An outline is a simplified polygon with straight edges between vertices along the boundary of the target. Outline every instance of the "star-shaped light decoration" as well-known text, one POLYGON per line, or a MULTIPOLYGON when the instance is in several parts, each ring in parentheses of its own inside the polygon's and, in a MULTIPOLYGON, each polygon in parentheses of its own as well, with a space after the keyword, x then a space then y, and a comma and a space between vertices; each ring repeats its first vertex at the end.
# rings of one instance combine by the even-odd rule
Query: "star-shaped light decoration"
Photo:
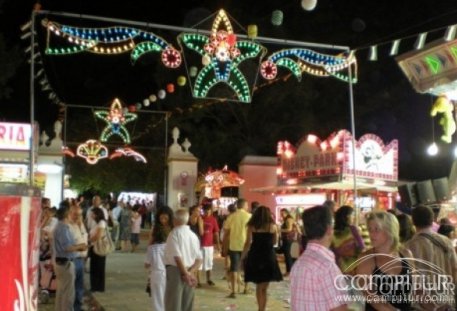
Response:
POLYGON ((251 102, 251 91, 248 83, 244 75, 238 67, 240 63, 250 58, 256 58, 259 54, 261 59, 266 52, 264 47, 252 41, 239 41, 224 10, 220 10, 217 15, 213 23, 211 33, 209 37, 198 33, 186 33, 178 35, 178 42, 195 51, 201 55, 203 66, 195 80, 193 91, 193 96, 197 98, 203 98, 207 97, 209 91, 217 84, 222 82, 228 85, 235 93, 238 100, 242 102, 251 102))
POLYGON ((352 83, 357 83, 357 63, 354 53, 337 55, 331 55, 319 53, 308 49, 298 48, 294 48, 292 49, 286 49, 278 51, 270 55, 261 65, 260 71, 262 76, 266 79, 269 80, 276 78, 278 71, 278 67, 282 67, 288 69, 300 82, 303 72, 316 76, 322 77, 333 76, 347 82, 349 81, 349 77, 340 71, 347 69, 349 66, 354 65, 355 69, 352 70, 352 83))
POLYGON ((131 59, 134 63, 143 55, 150 52, 160 52, 162 61, 165 66, 169 68, 178 68, 182 60, 179 52, 163 38, 153 33, 130 27, 119 26, 100 28, 83 28, 64 25, 51 21, 47 19, 43 19, 42 24, 48 31, 47 46, 45 52, 48 55, 65 55, 86 52, 109 55, 115 55, 130 52, 131 59), (60 47, 51 47, 51 40, 50 35, 62 38, 64 42, 60 42, 60 47))
POLYGON ((84 158, 88 164, 94 165, 100 160, 108 157, 108 151, 107 147, 102 144, 98 141, 93 139, 89 139, 91 140, 88 140, 84 143, 79 145, 76 150, 77 156, 84 158))
POLYGON ((100 140, 105 143, 113 135, 117 135, 121 137, 125 144, 130 144, 130 136, 128 131, 124 125, 136 119, 137 119, 137 114, 129 112, 124 112, 120 101, 116 98, 113 102, 111 106, 109 111, 95 111, 94 113, 96 117, 106 122, 106 126, 103 130, 100 136, 100 140))
POLYGON ((120 148, 116 149, 114 153, 110 155, 110 159, 112 159, 123 156, 129 157, 133 157, 136 161, 141 162, 147 163, 147 161, 145 157, 143 155, 129 147, 124 147, 126 148, 120 148))

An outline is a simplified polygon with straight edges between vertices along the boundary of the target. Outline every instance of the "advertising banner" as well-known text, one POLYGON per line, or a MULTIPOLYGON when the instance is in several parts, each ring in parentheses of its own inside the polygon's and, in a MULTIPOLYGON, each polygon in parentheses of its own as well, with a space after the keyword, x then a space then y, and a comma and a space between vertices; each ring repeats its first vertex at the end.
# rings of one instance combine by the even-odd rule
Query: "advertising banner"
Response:
POLYGON ((0 307, 0 311, 33 311, 38 309, 37 301, 38 293, 39 241, 39 223, 41 211, 41 202, 38 190, 24 185, 4 184, 0 184, 0 265, 2 268, 2 280, 0 283, 0 294, 1 300, 0 307))

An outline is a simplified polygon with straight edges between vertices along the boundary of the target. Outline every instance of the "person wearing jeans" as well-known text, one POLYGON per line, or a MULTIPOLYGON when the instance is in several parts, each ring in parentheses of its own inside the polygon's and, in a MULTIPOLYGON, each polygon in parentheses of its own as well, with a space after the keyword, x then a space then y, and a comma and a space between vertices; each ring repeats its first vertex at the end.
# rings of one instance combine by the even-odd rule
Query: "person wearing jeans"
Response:
POLYGON ((55 269, 57 284, 55 306, 55 311, 68 311, 74 310, 75 292, 75 268, 73 260, 77 256, 77 252, 87 250, 87 244, 82 243, 77 244, 72 234, 69 224, 70 220, 69 217, 70 211, 68 202, 65 201, 60 204, 60 207, 57 211, 57 217, 59 220, 54 232, 55 269))
MULTIPOLYGON (((80 311, 82 307, 83 303, 84 289, 84 267, 85 259, 87 256, 87 251, 81 251, 77 252, 76 256, 73 261, 75 268, 75 292, 74 311, 80 311)), ((73 201, 70 206, 70 229, 77 244, 83 244, 87 245, 88 239, 88 234, 83 221, 82 213, 82 209, 76 201, 73 201)))

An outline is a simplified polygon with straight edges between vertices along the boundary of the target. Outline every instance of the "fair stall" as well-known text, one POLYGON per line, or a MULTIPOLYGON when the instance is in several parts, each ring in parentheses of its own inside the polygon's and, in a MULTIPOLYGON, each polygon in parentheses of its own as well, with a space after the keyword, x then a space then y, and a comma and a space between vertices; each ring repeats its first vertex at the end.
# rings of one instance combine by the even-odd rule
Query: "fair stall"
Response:
POLYGON ((232 191, 223 191, 224 189, 237 188, 246 181, 235 172, 230 170, 229 171, 226 165, 223 169, 215 170, 211 170, 199 177, 195 185, 195 190, 199 195, 200 202, 203 198, 211 199, 215 210, 216 210, 223 215, 228 214, 227 208, 229 204, 234 204, 238 198, 238 195, 232 191))
POLYGON ((277 184, 273 186, 251 189, 266 194, 273 194, 276 198, 276 212, 283 207, 293 209, 299 208, 303 209, 317 204, 321 204, 327 199, 336 201, 338 205, 349 204, 361 207, 366 211, 376 208, 390 209, 394 207, 397 189, 398 171, 398 140, 393 140, 386 146, 378 136, 371 134, 365 134, 358 140, 353 139, 351 133, 345 130, 341 130, 330 135, 327 139, 323 140, 312 134, 308 135, 295 147, 287 141, 278 142, 278 149, 277 184), (354 205, 354 189, 357 190, 357 198, 354 205))

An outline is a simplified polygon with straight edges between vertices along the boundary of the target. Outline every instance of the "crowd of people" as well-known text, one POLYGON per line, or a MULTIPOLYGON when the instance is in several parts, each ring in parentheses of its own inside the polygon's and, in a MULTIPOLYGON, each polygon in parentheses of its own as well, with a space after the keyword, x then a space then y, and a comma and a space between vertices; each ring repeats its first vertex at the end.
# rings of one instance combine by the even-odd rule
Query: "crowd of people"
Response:
MULTIPOLYGON (((364 296, 365 310, 455 310, 455 281, 457 277, 457 259, 454 244, 455 228, 447 218, 438 220, 432 209, 426 206, 417 206, 410 215, 381 210, 370 212, 362 218, 364 226, 357 226, 355 209, 344 205, 337 208, 333 202, 327 202, 292 215, 288 209, 280 210, 280 223, 276 222, 269 207, 241 199, 228 206, 229 215, 215 215, 211 200, 204 199, 201 204, 185 209, 173 210, 166 206, 159 207, 154 212, 144 264, 149 273, 148 287, 153 311, 193 311, 195 289, 204 285, 215 286, 212 276, 215 253, 220 252, 225 259, 226 277, 229 291, 226 298, 236 299, 238 293, 249 293, 249 282, 254 284, 258 311, 266 311, 269 284, 290 278, 290 304, 292 310, 347 310, 351 303, 364 296), (281 269, 278 258, 283 259, 285 268, 281 269)), ((83 279, 87 258, 89 258, 90 288, 92 292, 103 292, 105 288, 105 274, 106 256, 97 255, 93 249, 94 243, 109 231, 119 251, 128 251, 126 242, 130 242, 130 251, 136 251, 141 225, 141 217, 137 207, 121 201, 114 208, 103 203, 99 196, 93 196, 92 204, 85 213, 78 200, 62 201, 56 213, 57 221, 48 199, 43 199, 41 261, 53 258, 56 277, 56 310, 81 310, 84 287, 83 279)))
POLYGON ((83 307, 84 285, 84 273, 89 272, 90 292, 105 292, 106 255, 97 254, 94 250, 94 245, 109 234, 118 251, 129 252, 135 252, 139 243, 139 234, 144 221, 141 212, 143 205, 139 204, 133 205, 120 201, 115 204, 109 200, 102 200, 100 196, 96 195, 92 197, 91 204, 86 204, 84 198, 61 201, 58 208, 51 207, 49 198, 42 198, 42 213, 40 225, 40 275, 39 279, 40 291, 40 300, 47 301, 50 293, 56 292, 55 310, 67 311, 71 310, 80 311, 83 307))

